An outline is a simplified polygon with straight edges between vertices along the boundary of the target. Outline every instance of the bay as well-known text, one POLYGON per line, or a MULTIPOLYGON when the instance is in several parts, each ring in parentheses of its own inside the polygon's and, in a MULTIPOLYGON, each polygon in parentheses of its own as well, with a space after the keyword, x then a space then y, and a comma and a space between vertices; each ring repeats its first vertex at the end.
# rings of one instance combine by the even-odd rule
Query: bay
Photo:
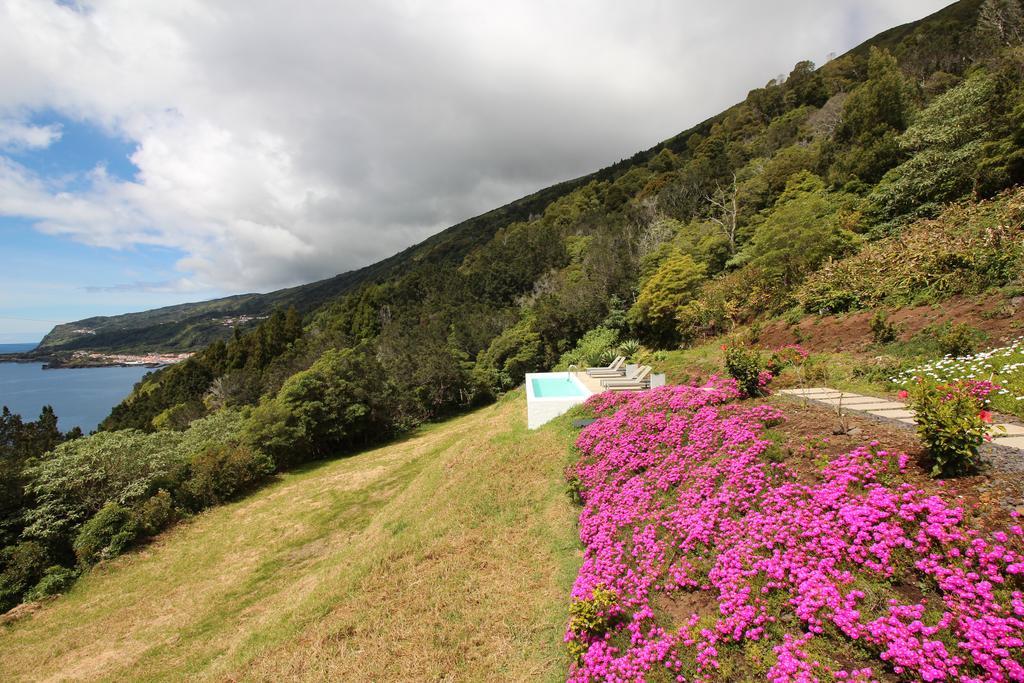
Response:
POLYGON ((51 405, 58 418, 59 428, 64 432, 78 425, 86 434, 95 429, 115 405, 128 395, 136 382, 153 369, 139 366, 65 369, 61 368, 44 370, 41 363, 0 363, 0 406, 7 406, 12 412, 20 414, 25 420, 35 420, 44 405, 51 405))

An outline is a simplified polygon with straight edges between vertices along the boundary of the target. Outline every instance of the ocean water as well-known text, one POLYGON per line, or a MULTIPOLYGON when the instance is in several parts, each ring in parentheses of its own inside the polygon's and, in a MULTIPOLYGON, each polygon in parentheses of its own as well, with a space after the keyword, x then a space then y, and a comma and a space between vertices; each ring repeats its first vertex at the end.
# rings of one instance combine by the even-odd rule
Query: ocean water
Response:
POLYGON ((37 343, 5 343, 0 345, 0 354, 15 353, 20 353, 29 351, 37 347, 37 343))
MULTIPOLYGON (((41 363, 0 363, 0 406, 6 406, 27 420, 35 420, 44 405, 52 405, 57 416, 59 428, 64 432, 77 425, 86 433, 95 429, 115 405, 128 395, 136 382, 153 369, 142 367, 111 367, 44 370, 41 363)), ((31 349, 35 345, 19 345, 31 349)), ((0 351, 11 353, 13 349, 0 351)), ((15 345, 0 345, 1 348, 15 345)))

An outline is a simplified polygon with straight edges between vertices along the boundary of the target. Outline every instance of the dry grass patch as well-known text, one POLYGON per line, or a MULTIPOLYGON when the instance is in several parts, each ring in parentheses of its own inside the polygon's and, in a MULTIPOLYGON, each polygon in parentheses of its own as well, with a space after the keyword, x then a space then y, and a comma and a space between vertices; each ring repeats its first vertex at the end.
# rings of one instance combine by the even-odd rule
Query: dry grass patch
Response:
POLYGON ((566 672, 561 646, 568 592, 579 562, 572 509, 561 478, 571 434, 557 423, 535 433, 525 431, 522 392, 502 402, 432 428, 400 443, 284 476, 281 481, 237 503, 210 511, 162 536, 154 545, 97 569, 63 597, 0 631, 0 668, 12 679, 262 679, 418 680, 558 679, 566 672))

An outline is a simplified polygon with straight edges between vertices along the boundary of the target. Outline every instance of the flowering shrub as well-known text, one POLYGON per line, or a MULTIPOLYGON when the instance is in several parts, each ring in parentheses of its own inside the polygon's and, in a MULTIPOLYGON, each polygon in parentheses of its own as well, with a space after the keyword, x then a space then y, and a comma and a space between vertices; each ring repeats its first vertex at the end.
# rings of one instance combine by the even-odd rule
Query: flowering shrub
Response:
POLYGON ((777 349, 773 352, 767 364, 767 369, 772 375, 776 377, 787 367, 800 365, 808 358, 809 354, 803 347, 798 344, 788 344, 777 349))
POLYGON ((996 387, 990 382, 957 381, 953 383, 936 385, 923 382, 918 383, 910 394, 917 424, 917 431, 933 462, 932 476, 961 474, 975 468, 979 448, 985 439, 992 414, 983 407, 988 394, 996 387))
POLYGON ((737 344, 723 347, 725 352, 725 369, 728 375, 736 380, 744 394, 750 397, 764 395, 766 387, 773 377, 772 372, 766 367, 765 362, 760 352, 737 344))
POLYGON ((739 393, 735 382, 716 380, 703 387, 665 387, 636 395, 592 398, 590 404, 604 416, 582 431, 577 442, 582 456, 571 472, 579 480, 584 500, 579 522, 585 556, 571 595, 577 605, 600 600, 605 607, 583 610, 601 622, 596 630, 572 620, 564 639, 577 658, 570 671, 569 681, 712 680, 746 679, 784 681, 905 679, 983 681, 1024 681, 1024 529, 983 533, 965 523, 962 509, 910 484, 887 485, 907 464, 906 456, 887 453, 876 442, 830 460, 816 477, 803 476, 786 464, 768 461, 764 427, 783 418, 775 407, 729 404, 739 393))

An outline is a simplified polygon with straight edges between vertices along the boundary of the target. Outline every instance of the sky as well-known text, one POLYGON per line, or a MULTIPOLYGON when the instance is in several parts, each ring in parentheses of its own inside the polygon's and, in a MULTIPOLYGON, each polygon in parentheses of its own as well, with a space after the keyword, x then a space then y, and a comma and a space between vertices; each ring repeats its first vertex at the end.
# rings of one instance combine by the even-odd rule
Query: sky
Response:
POLYGON ((777 2, 662 0, 527 0, 505 3, 447 0, 304 1, 195 0, 0 0, 0 343, 37 341, 54 323, 294 285, 367 265, 463 220, 561 180, 580 176, 647 148, 720 111, 804 58, 820 62, 891 26, 920 18, 948 4, 942 0, 781 0, 777 2))

